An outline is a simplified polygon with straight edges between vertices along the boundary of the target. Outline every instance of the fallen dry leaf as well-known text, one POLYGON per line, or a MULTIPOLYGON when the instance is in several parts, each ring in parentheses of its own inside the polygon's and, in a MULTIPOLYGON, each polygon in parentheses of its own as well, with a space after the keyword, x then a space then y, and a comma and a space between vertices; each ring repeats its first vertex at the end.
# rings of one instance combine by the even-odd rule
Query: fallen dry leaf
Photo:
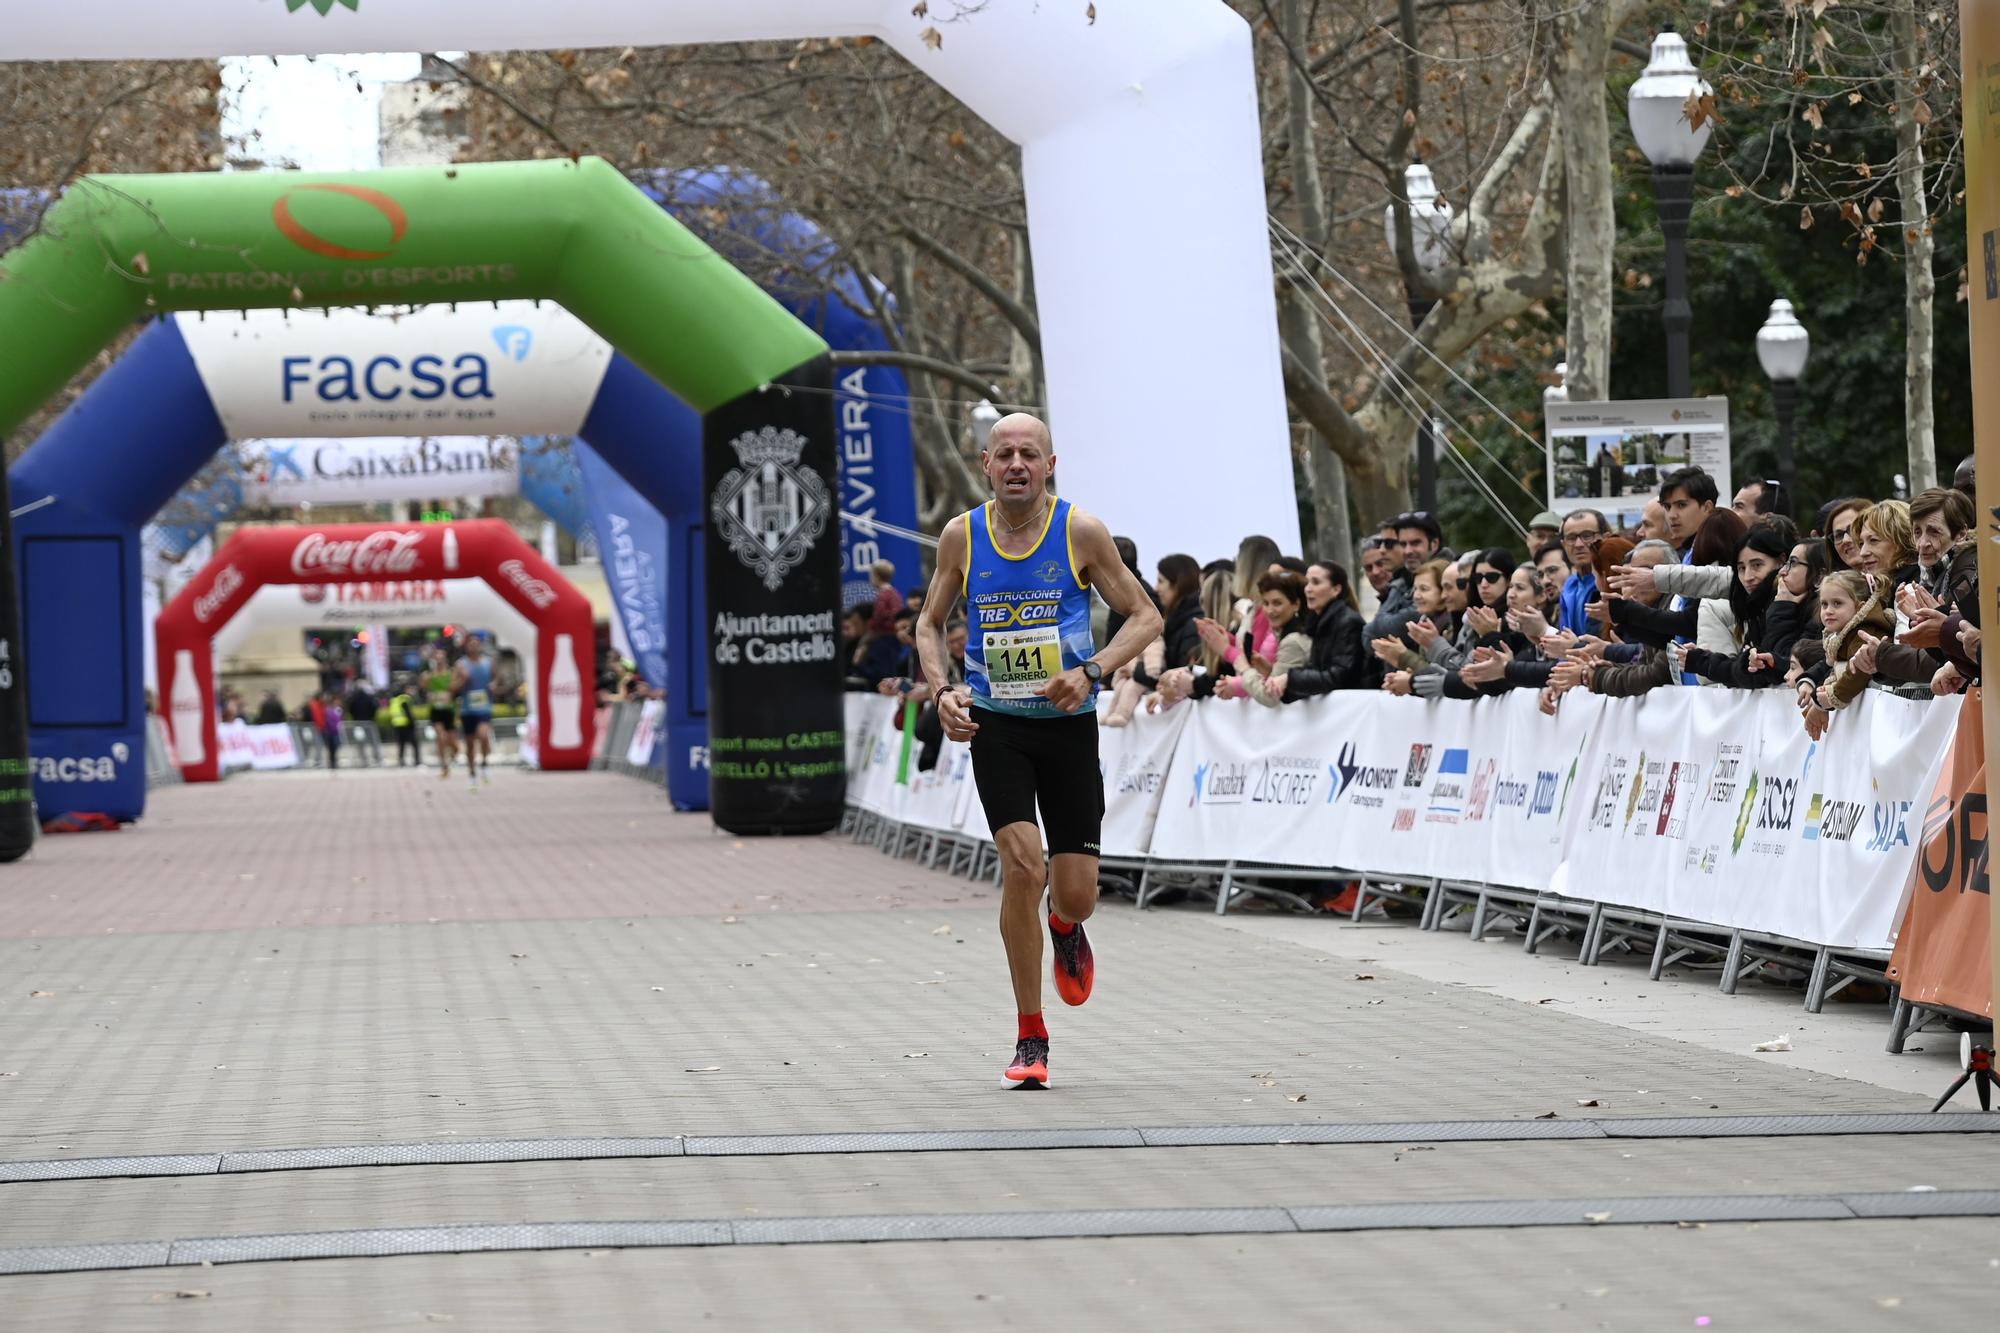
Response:
POLYGON ((1594 1224, 1600 1224, 1609 1221, 1613 1215, 1610 1211, 1604 1212, 1588 1212, 1584 1214, 1585 1219, 1594 1224))
POLYGON ((1578 1099, 1576 1103, 1579 1107, 1599 1107, 1601 1104, 1598 1099, 1578 1099))
POLYGON ((1773 1053, 1789 1052, 1792 1048, 1790 1033, 1786 1033, 1769 1041, 1758 1043, 1753 1047, 1754 1052, 1773 1053))
POLYGON ((1559 1113, 1552 1111, 1540 1115, 1534 1118, 1542 1120, 1550 1120, 1559 1118, 1559 1113))
POLYGON ((1300 1103, 1307 1101, 1307 1094, 1287 1095, 1287 1102, 1300 1103))
POLYGON ((720 1072, 722 1067, 718 1066, 709 1066, 705 1067, 687 1067, 684 1072, 704 1073, 707 1072, 720 1072))
POLYGON ((54 992, 42 990, 30 991, 30 998, 48 998, 53 997, 54 992))
POLYGON ((915 1052, 906 1052, 903 1058, 914 1059, 927 1058, 929 1052, 920 1051, 915 1052))
POLYGON ((942 925, 932 930, 930 934, 934 936, 948 936, 952 934, 952 926, 948 925, 942 925))
POLYGON ((206 1298, 210 1296, 210 1291, 202 1289, 178 1289, 174 1294, 177 1299, 191 1299, 206 1298))
POLYGON ((651 986, 650 991, 657 993, 663 993, 666 989, 661 986, 651 986))
POLYGON ((1354 974, 1353 980, 1358 981, 1372 981, 1376 980, 1375 974, 1360 973, 1362 974, 1354 974))
POLYGON ((525 959, 529 957, 528 953, 522 952, 510 953, 510 957, 514 959, 525 959))

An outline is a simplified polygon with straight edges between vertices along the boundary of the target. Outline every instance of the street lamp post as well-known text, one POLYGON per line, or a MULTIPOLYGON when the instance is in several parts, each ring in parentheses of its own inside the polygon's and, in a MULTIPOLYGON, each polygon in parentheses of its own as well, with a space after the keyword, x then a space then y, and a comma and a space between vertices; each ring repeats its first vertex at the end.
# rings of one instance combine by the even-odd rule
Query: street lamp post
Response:
POLYGON ((1798 322, 1790 301, 1780 298, 1773 301, 1768 318, 1756 335, 1756 349, 1761 365, 1771 382, 1777 421, 1777 440, 1776 445, 1778 480, 1795 502, 1793 433, 1799 382, 1809 356, 1810 340, 1808 331, 1798 322))
POLYGON ((1692 318, 1687 294, 1686 245, 1693 194, 1693 167, 1713 130, 1705 119, 1698 129, 1691 124, 1686 110, 1689 99, 1711 93, 1709 86, 1695 71, 1682 38, 1670 26, 1654 38, 1649 63, 1628 94, 1628 112, 1635 141, 1652 166, 1654 190, 1666 249, 1663 321, 1667 337, 1668 397, 1690 397, 1689 340, 1692 318))
MULTIPOLYGON (((1451 204, 1439 195, 1430 169, 1420 161, 1406 167, 1404 197, 1408 201, 1414 257, 1419 268, 1428 276, 1442 270, 1448 258, 1448 236, 1452 218, 1451 204)), ((1420 509, 1435 512, 1437 473, 1435 437, 1429 408, 1419 403, 1421 415, 1417 438, 1417 496, 1420 509)), ((1406 277, 1405 289, 1412 330, 1419 329, 1437 300, 1414 289, 1406 277)), ((1396 210, 1393 201, 1385 211, 1385 232, 1390 253, 1400 261, 1396 235, 1396 210)))

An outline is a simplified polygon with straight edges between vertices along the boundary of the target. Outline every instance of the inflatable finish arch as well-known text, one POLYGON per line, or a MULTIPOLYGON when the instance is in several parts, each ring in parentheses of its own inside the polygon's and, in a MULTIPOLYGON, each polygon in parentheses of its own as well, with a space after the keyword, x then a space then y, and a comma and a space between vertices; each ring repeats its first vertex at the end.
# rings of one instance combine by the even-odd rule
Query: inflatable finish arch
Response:
MULTIPOLYGON (((94 810, 137 819, 147 799, 142 768, 116 758, 143 753, 139 577, 117 561, 83 570, 67 563, 60 596, 48 595, 42 559, 86 538, 136 549, 139 531, 161 504, 160 489, 200 470, 227 439, 283 437, 272 473, 315 480, 324 467, 350 462, 339 440, 388 431, 551 433, 581 437, 569 486, 584 491, 600 523, 655 531, 667 519, 666 543, 624 559, 609 539, 603 567, 649 682, 668 689, 669 793, 677 809, 708 808, 706 650, 700 417, 554 303, 494 302, 374 314, 348 309, 167 316, 147 329, 11 469, 18 548, 38 572, 25 600, 33 754, 91 762, 41 765, 36 797, 43 811, 94 810), (81 640, 50 620, 71 624, 79 601, 92 606, 102 629, 81 640)), ((874 516, 907 526, 914 521, 914 475, 902 376, 892 367, 851 368, 837 376, 843 507, 859 521, 843 524, 843 601, 869 594, 865 566, 879 554, 914 572, 914 543, 873 538, 865 530, 874 516)), ((167 535, 180 551, 239 509, 252 479, 214 472, 173 497, 174 513, 206 516, 167 535)), ((563 495, 552 477, 530 486, 534 451, 521 456, 521 492, 574 530, 586 497, 563 495)), ((418 498, 456 493, 454 475, 439 469, 366 483, 370 494, 418 498)), ((842 345, 879 345, 882 334, 836 301, 823 317, 827 333, 842 345)))
POLYGON ((157 627, 161 688, 179 767, 188 781, 214 781, 220 777, 213 663, 215 635, 267 584, 335 584, 479 577, 537 629, 534 708, 540 719, 540 766, 549 770, 587 768, 594 734, 594 707, 587 695, 594 677, 592 608, 586 598, 502 520, 472 520, 448 524, 280 526, 240 529, 162 612, 157 627))
POLYGON ((1134 537, 1146 562, 1172 550, 1232 551, 1246 532, 1262 532, 1296 550, 1298 530, 1280 365, 1250 27, 1221 0, 1127 0, 1098 6, 1090 24, 1081 5, 1008 1, 941 28, 942 45, 927 49, 909 0, 745 0, 700 4, 615 0, 563 6, 532 0, 361 0, 350 6, 282 5, 273 0, 208 0, 196 7, 149 0, 94 0, 90 5, 19 5, 0 34, 0 57, 11 59, 181 58, 245 54, 562 49, 868 35, 885 41, 1020 147, 1051 413, 1067 490, 1106 509, 1114 529, 1134 537), (1185 468, 1212 457, 1217 441, 1228 441, 1229 467, 1204 469, 1202 504, 1186 504, 1185 468))
MULTIPOLYGON (((841 794, 839 677, 833 616, 839 578, 831 375, 824 342, 604 163, 592 159, 324 176, 281 173, 83 180, 45 219, 42 233, 8 255, 9 282, 0 285, 0 357, 17 371, 0 384, 0 431, 8 428, 145 308, 210 310, 302 304, 395 304, 516 297, 560 300, 701 416, 705 449, 700 489, 718 529, 704 575, 710 610, 750 624, 787 626, 785 652, 709 674, 710 735, 715 748, 746 750, 773 736, 804 735, 827 740, 815 753, 792 755, 782 771, 726 762, 711 770, 711 810, 732 831, 818 831, 838 823, 841 794)), ((61 598, 68 578, 136 578, 136 551, 115 539, 22 545, 25 600, 52 609, 50 621, 27 631, 63 639, 88 658, 90 640, 61 598)), ((178 400, 155 405, 154 420, 181 420, 210 435, 222 428, 199 384, 184 384, 178 400)), ((609 463, 641 488, 659 452, 635 441, 623 457, 599 444, 609 463)), ((42 715, 36 722, 80 731, 140 722, 99 704, 100 715, 42 715)), ((193 471, 160 474, 148 489, 156 509, 193 471)), ((598 406, 614 388, 608 373, 598 406)))

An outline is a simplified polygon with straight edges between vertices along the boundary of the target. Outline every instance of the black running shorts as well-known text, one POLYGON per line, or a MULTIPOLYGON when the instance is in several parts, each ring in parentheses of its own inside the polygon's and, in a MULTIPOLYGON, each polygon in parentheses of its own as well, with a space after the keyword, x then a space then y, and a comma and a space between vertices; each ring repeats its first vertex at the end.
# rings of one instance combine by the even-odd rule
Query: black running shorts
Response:
POLYGON ((429 718, 434 727, 441 732, 453 732, 458 728, 453 707, 432 705, 429 714, 429 718))
POLYGON ((974 779, 990 829, 995 831, 1017 822, 1035 823, 1039 804, 1040 822, 1050 853, 1099 854, 1104 808, 1103 784, 1098 759, 1098 721, 1093 711, 1055 718, 1019 716, 976 707, 972 715, 979 728, 970 742, 974 779))

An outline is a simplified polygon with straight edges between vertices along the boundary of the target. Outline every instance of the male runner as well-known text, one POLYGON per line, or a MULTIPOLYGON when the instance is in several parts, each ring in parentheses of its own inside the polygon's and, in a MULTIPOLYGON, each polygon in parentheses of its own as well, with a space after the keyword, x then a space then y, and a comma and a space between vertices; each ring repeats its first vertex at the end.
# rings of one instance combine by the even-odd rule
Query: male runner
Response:
POLYGON ((476 635, 468 638, 464 655, 454 669, 451 690, 458 702, 460 728, 464 738, 469 780, 475 788, 482 778, 490 784, 492 700, 491 695, 492 663, 484 657, 484 642, 476 635))
POLYGON ((455 674, 448 665, 443 647, 431 650, 430 668, 423 680, 440 761, 440 779, 447 779, 456 749, 454 699, 453 687, 455 674))
POLYGON ((1040 905, 1045 881, 1042 832, 1046 828, 1054 982, 1065 1003, 1080 1005, 1091 993, 1095 964, 1082 924, 1097 906, 1100 832, 1104 810, 1094 698, 1099 682, 1133 659, 1162 631, 1162 616, 1120 557, 1105 524, 1050 493, 1056 460, 1046 424, 1031 415, 1012 414, 994 424, 981 458, 997 499, 952 520, 940 537, 936 570, 919 622, 918 644, 926 680, 948 682, 945 629, 961 593, 968 602, 969 637, 964 662, 966 685, 945 685, 936 696, 940 721, 948 737, 970 741, 975 782, 1004 867, 1000 925, 1018 1011, 1017 1050, 1002 1079, 1010 1087, 1049 1085, 1049 1037, 1042 1014, 1040 905), (1091 587, 1126 621, 1101 652, 1092 641, 1091 587))

